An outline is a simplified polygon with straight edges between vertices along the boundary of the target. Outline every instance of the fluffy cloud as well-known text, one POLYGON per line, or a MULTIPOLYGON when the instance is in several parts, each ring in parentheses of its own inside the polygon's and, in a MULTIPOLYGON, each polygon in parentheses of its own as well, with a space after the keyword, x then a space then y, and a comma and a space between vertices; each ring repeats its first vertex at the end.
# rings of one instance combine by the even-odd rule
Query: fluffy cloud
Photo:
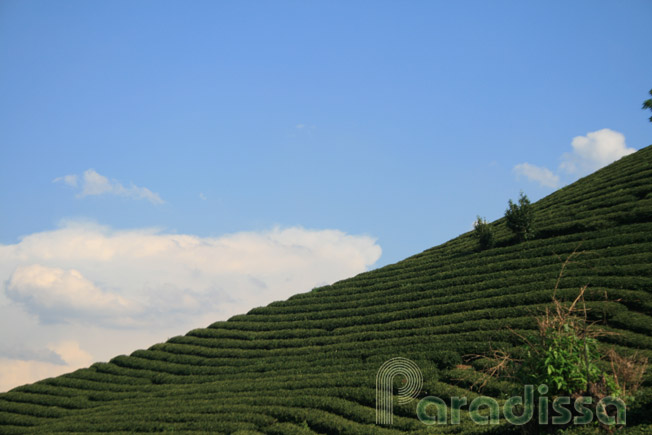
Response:
POLYGON ((75 269, 66 270, 59 268, 42 266, 38 264, 34 264, 27 266, 19 266, 12 274, 6 286, 6 295, 11 299, 22 304, 28 311, 38 315, 45 324, 64 320, 71 317, 88 317, 97 321, 108 316, 112 318, 121 317, 134 311, 132 303, 121 296, 102 291, 75 269))
POLYGON ((568 173, 584 175, 590 173, 607 165, 619 159, 624 156, 634 153, 636 150, 632 148, 628 148, 625 143, 625 138, 623 134, 609 129, 604 129, 593 132, 589 132, 586 136, 578 136, 573 139, 571 144, 573 149, 572 153, 565 153, 562 157, 562 161, 560 168, 568 173))
POLYGON ((125 197, 135 199, 143 199, 155 204, 163 204, 164 202, 159 195, 144 187, 135 186, 132 182, 128 188, 116 180, 111 180, 92 169, 88 169, 83 174, 79 184, 77 175, 72 174, 55 178, 53 182, 61 182, 72 187, 76 187, 80 184, 81 190, 76 197, 82 198, 88 196, 103 195, 107 194, 125 197))
POLYGON ((209 324, 312 288, 363 272, 378 260, 382 250, 371 237, 349 235, 337 230, 310 230, 298 227, 273 229, 261 232, 243 232, 217 237, 200 237, 195 235, 166 233, 156 229, 114 230, 97 224, 70 222, 58 229, 32 234, 11 245, 0 245, 0 281, 5 283, 0 295, 0 341, 6 345, 0 352, 0 388, 6 388, 86 365, 92 361, 141 348, 196 327, 204 327, 209 324), (71 344, 67 348, 51 345, 65 340, 78 342, 79 352, 71 344), (20 343, 30 343, 34 348, 28 351, 20 347, 20 343), (7 378, 15 375, 15 382, 7 378))
POLYGON ((12 268, 4 271, 7 277, 6 296, 49 323, 84 318, 101 318, 105 321, 115 320, 116 325, 124 326, 125 315, 140 321, 147 315, 205 311, 228 315, 309 289, 314 286, 361 272, 378 259, 382 251, 372 238, 365 236, 351 236, 337 230, 308 230, 301 228, 274 229, 264 232, 241 232, 217 238, 209 238, 180 234, 166 234, 153 229, 113 231, 108 228, 86 223, 71 223, 57 230, 33 234, 24 238, 16 245, 0 246, 0 259, 12 268))
POLYGON ((524 176, 529 180, 537 182, 541 185, 547 187, 555 188, 559 186, 560 178, 547 168, 535 166, 528 163, 519 163, 514 168, 514 172, 519 176, 524 176))
POLYGON ((624 134, 605 128, 594 132, 590 132, 585 136, 577 136, 571 141, 572 151, 565 153, 561 156, 561 162, 556 174, 547 168, 525 163, 519 163, 514 168, 514 172, 519 176, 526 176, 529 180, 537 182, 542 186, 555 188, 560 186, 560 174, 563 173, 577 178, 591 173, 627 155, 634 153, 636 149, 626 147, 624 134))

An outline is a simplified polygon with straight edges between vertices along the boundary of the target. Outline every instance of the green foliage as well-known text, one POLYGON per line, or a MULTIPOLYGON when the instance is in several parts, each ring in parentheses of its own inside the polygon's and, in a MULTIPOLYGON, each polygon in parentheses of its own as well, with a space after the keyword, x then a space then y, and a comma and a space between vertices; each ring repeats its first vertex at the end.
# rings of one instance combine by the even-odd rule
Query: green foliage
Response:
POLYGON ((508 207, 505 213, 506 222, 507 226, 513 233, 519 241, 523 241, 533 237, 533 224, 534 212, 531 203, 525 194, 521 192, 518 200, 518 204, 516 204, 510 199, 508 203, 508 207))
POLYGON ((597 339, 581 335, 573 321, 562 324, 560 329, 551 329, 543 331, 539 337, 532 337, 533 344, 525 345, 526 357, 520 366, 518 373, 518 377, 521 383, 535 385, 546 384, 550 389, 550 393, 557 396, 561 395, 570 396, 589 391, 589 385, 604 381, 610 395, 619 396, 621 391, 611 375, 600 369, 597 363, 601 358, 597 339))
MULTIPOLYGON (((647 109, 652 110, 652 99, 647 99, 649 100, 644 101, 642 107, 642 109, 647 109)), ((652 97, 652 90, 650 90, 649 93, 652 97)), ((652 121, 652 116, 649 119, 651 123, 652 121)))
POLYGON ((494 246, 494 238, 493 231, 490 224, 489 225, 485 219, 477 215, 477 219, 474 223, 474 236, 477 238, 478 242, 479 249, 482 250, 488 249, 494 246))

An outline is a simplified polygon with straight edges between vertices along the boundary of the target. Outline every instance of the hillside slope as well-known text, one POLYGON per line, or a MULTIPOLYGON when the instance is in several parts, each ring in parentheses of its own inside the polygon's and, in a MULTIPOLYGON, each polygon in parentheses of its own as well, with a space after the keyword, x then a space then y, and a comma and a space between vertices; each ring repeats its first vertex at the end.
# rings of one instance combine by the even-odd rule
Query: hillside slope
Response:
MULTIPOLYGON (((652 361, 652 145, 542 199, 535 204, 537 238, 520 244, 513 243, 502 219, 496 222, 497 247, 477 253, 473 236, 469 233, 395 264, 290 298, 167 341, 66 375, 23 386, 0 395, 0 433, 53 432, 204 431, 214 433, 390 433, 429 431, 415 416, 414 404, 395 407, 392 426, 375 426, 375 381, 377 369, 388 359, 399 356, 412 359, 421 367, 426 381, 421 395, 477 397, 478 393, 469 389, 483 360, 474 361, 472 369, 461 367, 462 356, 520 344, 515 333, 535 329, 535 316, 549 301, 563 258, 579 247, 584 253, 567 267, 558 293, 565 298, 573 297, 581 285, 590 284, 586 294, 591 317, 615 333, 601 339, 626 353, 637 348, 652 361)), ((642 404, 652 405, 652 379, 648 372, 645 385, 627 419, 641 430, 649 430, 650 418, 642 412, 642 404)), ((464 416, 462 426, 437 427, 437 432, 482 432, 486 427, 471 424, 464 416)), ((482 393, 499 397, 511 386, 505 382, 491 382, 482 393)))

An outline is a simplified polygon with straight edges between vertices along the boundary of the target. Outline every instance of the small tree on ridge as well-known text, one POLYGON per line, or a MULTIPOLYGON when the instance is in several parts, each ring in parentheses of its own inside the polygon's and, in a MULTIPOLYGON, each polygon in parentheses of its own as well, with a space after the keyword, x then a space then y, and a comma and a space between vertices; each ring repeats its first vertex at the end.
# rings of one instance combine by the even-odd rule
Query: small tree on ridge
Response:
POLYGON ((480 250, 491 248, 494 244, 494 240, 493 231, 490 224, 489 225, 485 219, 477 215, 477 219, 474 223, 474 234, 478 241, 480 250))
POLYGON ((518 204, 516 204, 510 199, 508 203, 508 208, 505 213, 507 227, 514 233, 518 241, 522 241, 533 238, 533 230, 532 226, 533 218, 533 211, 529 200, 525 194, 521 192, 518 200, 518 204))

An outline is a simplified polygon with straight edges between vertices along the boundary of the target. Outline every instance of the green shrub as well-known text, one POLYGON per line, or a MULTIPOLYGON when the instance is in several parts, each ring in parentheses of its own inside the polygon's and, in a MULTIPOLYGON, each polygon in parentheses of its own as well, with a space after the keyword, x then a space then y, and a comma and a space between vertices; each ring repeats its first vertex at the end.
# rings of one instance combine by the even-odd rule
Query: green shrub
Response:
POLYGON ((487 223, 487 221, 479 216, 478 215, 474 225, 474 236, 477 238, 478 242, 479 249, 482 250, 488 249, 494 246, 494 238, 493 231, 491 225, 487 223))
POLYGON ((620 395, 619 389, 612 376, 602 372, 596 364, 600 359, 600 354, 598 350, 598 341, 593 337, 583 335, 581 329, 585 325, 579 326, 575 322, 569 321, 558 325, 542 330, 535 345, 526 345, 526 356, 519 369, 518 376, 523 384, 530 384, 535 385, 546 384, 550 389, 551 394, 568 396, 578 393, 588 391, 589 385, 604 381, 607 391, 613 395, 620 395))
POLYGON ((534 213, 529 200, 525 194, 521 192, 519 197, 518 204, 516 204, 510 199, 508 203, 508 208, 505 213, 507 227, 514 233, 518 241, 522 241, 533 238, 533 230, 532 225, 534 213))

